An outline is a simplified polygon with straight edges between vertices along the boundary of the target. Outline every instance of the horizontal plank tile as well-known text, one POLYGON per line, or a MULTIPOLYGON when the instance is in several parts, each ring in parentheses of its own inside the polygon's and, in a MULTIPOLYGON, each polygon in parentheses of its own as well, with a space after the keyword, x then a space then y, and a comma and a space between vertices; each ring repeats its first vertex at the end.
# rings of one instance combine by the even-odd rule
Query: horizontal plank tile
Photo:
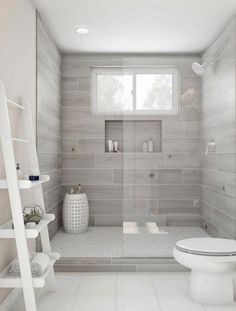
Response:
POLYGON ((136 169, 114 170, 114 183, 135 184, 177 184, 182 183, 182 172, 181 170, 173 169, 142 169, 134 168, 136 169))
POLYGON ((74 169, 62 169, 62 181, 61 179, 62 184, 72 184, 70 185, 77 184, 87 184, 85 185, 92 184, 111 184, 112 182, 112 170, 92 169, 78 169, 72 168, 74 169))

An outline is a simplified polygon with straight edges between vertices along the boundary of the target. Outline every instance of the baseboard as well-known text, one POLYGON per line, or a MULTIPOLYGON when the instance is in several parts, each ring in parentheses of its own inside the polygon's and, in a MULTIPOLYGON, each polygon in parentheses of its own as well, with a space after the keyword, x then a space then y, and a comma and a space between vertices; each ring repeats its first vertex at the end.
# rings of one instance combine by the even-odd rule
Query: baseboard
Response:
POLYGON ((10 293, 2 303, 0 306, 0 310, 3 311, 11 311, 12 307, 16 305, 17 302, 17 300, 18 302, 22 295, 22 290, 20 289, 13 289, 10 293))

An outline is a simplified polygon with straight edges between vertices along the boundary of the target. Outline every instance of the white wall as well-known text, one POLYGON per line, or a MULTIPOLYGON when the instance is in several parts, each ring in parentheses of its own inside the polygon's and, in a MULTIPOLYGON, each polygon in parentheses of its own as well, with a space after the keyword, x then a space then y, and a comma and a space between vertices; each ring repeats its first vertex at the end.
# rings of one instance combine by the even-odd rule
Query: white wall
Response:
MULTIPOLYGON (((0 0, 0 78, 5 84, 7 92, 7 96, 11 99, 19 101, 19 97, 28 97, 32 103, 32 110, 34 114, 34 119, 35 121, 36 91, 36 15, 34 7, 29 0, 0 0)), ((0 240, 0 269, 1 271, 15 254, 15 247, 13 241, 5 240, 0 240)), ((11 218, 9 206, 8 192, 0 190, 0 224, 6 222, 11 218)), ((4 170, 1 149, 0 152, 0 179, 5 175, 4 170)), ((9 291, 0 289, 0 303, 5 298, 9 291)), ((11 115, 14 120, 14 125, 17 125, 18 116, 16 111, 12 110, 11 115)))

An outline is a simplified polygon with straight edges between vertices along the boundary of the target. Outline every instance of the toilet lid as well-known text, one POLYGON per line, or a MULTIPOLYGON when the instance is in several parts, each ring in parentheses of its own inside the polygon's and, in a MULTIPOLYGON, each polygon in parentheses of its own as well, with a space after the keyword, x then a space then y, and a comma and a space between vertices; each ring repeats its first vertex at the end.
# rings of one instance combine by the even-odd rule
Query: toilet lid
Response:
POLYGON ((236 255, 236 241, 234 240, 227 239, 211 238, 192 238, 188 239, 182 240, 176 243, 176 248, 181 251, 193 254, 203 255, 214 256, 231 256, 236 255))

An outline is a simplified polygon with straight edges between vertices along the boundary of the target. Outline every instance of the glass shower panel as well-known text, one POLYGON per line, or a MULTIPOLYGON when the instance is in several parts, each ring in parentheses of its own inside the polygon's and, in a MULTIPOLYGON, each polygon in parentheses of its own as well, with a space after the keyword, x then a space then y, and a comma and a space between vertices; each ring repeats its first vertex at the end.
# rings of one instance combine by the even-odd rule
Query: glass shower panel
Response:
POLYGON ((123 60, 123 65, 132 67, 133 79, 133 111, 129 113, 123 113, 122 126, 122 142, 123 168, 121 173, 123 189, 123 257, 173 257, 173 248, 178 240, 189 238, 208 236, 202 220, 200 209, 202 205, 201 198, 201 177, 199 141, 200 125, 199 115, 201 100, 200 92, 201 78, 190 74, 192 61, 186 57, 181 55, 174 57, 145 56, 139 57, 131 56, 123 60))
POLYGON ((158 164, 158 159, 161 149, 161 121, 157 120, 151 120, 147 117, 138 118, 125 116, 123 118, 123 190, 123 253, 124 257, 157 257, 161 256, 162 247, 157 245, 164 240, 158 236, 164 236, 166 232, 159 227, 162 223, 161 218, 158 214, 158 210, 157 201, 159 190, 157 185, 162 177, 157 170, 158 164))

